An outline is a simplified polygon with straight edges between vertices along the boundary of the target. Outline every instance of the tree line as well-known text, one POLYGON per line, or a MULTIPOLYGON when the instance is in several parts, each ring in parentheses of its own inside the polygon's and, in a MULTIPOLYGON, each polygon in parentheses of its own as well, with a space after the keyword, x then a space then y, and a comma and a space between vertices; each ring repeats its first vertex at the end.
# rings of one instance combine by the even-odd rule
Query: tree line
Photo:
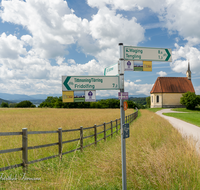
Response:
MULTIPOLYGON (((103 99, 96 102, 83 102, 63 103, 62 100, 62 96, 60 97, 56 97, 50 96, 45 99, 38 107, 41 108, 47 107, 50 108, 120 108, 120 100, 116 99, 103 99)), ((200 95, 195 95, 197 94, 190 92, 186 92, 188 93, 184 93, 180 100, 180 103, 186 107, 188 109, 195 109, 195 107, 199 107, 200 105, 200 95)), ((128 108, 136 108, 141 109, 150 108, 150 95, 149 97, 143 98, 132 98, 131 96, 127 102, 128 104, 128 108)), ((18 103, 14 103, 2 102, 0 105, 0 107, 21 108, 32 108, 37 107, 30 101, 26 100, 18 103)))
MULTIPOLYGON (((37 107, 41 108, 46 108, 44 107, 53 108, 120 108, 120 100, 116 99, 103 99, 96 102, 83 102, 63 103, 62 100, 62 95, 61 97, 57 97, 49 96, 37 107)), ((137 107, 139 109, 149 108, 150 106, 150 97, 146 97, 148 98, 129 98, 131 99, 127 100, 128 106, 128 108, 135 108, 137 107)), ((2 102, 0 106, 0 107, 21 108, 26 108, 30 107, 32 108, 36 107, 31 101, 26 101, 28 100, 17 103, 12 103, 2 102)))
POLYGON ((7 108, 5 107, 10 108, 8 107, 13 108, 32 108, 37 107, 31 102, 26 100, 18 103, 11 103, 5 102, 3 101, 0 106, 1 107, 7 108))
MULTIPOLYGON (((64 103, 62 101, 62 97, 54 97, 50 96, 52 97, 48 97, 45 101, 41 103, 38 107, 43 108, 41 107, 59 108, 120 108, 120 100, 116 99, 110 99, 100 100, 96 102, 82 102, 64 103)), ((127 101, 129 109, 130 108, 134 108, 136 107, 140 109, 144 105, 141 105, 129 100, 130 101, 127 101)))

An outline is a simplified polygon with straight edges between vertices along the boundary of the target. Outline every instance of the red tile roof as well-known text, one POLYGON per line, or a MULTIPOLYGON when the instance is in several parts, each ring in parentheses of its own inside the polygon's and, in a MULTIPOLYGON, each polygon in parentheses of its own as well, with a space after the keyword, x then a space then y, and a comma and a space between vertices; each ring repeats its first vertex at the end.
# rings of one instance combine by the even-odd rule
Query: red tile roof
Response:
POLYGON ((189 81, 187 77, 158 77, 150 93, 184 93, 188 91, 193 92, 195 92, 194 88, 190 79, 189 81))

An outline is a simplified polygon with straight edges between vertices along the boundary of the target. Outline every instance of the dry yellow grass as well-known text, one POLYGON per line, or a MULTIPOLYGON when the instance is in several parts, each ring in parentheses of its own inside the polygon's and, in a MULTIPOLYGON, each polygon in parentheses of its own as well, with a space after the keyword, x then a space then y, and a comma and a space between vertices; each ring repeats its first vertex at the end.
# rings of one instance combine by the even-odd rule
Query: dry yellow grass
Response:
MULTIPOLYGON (((24 109, 20 108, 16 109, 6 109, 0 108, 0 132, 21 132, 22 128, 26 128, 30 131, 57 131, 60 126, 63 130, 70 129, 76 129, 83 125, 84 128, 93 126, 95 124, 99 125, 99 124, 120 118, 120 109, 52 109, 46 108, 24 109)), ((28 146, 33 146, 54 143, 58 142, 58 134, 39 134, 35 135, 28 135, 28 146)), ((58 154, 58 149, 57 145, 56 146, 44 148, 29 150, 29 161, 53 155, 58 154)), ((21 135, 17 136, 1 136, 0 150, 18 148, 22 146, 22 139, 21 135)), ((5 166, 21 163, 21 152, 12 153, 0 154, 0 167, 5 166)), ((63 133, 63 141, 66 141, 80 137, 80 131, 72 132, 63 133)), ((63 145, 63 152, 69 151, 78 144, 76 142, 63 145)), ((93 128, 92 130, 84 130, 84 135, 88 135, 94 132, 93 128)), ((127 116, 128 115, 134 112, 130 109, 126 111, 127 116)))
MULTIPOLYGON (((200 189, 200 159, 197 153, 194 145, 182 137, 167 121, 153 113, 146 110, 141 110, 141 115, 137 120, 133 122, 130 128, 130 138, 126 139, 127 180, 127 189, 155 189, 159 190, 170 189, 200 189)), ((57 159, 53 159, 47 162, 41 162, 31 166, 27 176, 34 178, 35 177, 41 178, 41 181, 4 181, 3 186, 8 189, 70 189, 121 189, 121 136, 119 135, 104 143, 99 143, 97 147, 93 146, 84 149, 83 153, 77 152, 71 154, 71 157, 63 157, 62 163, 57 159)), ((14 174, 21 175, 13 170, 12 173, 6 175, 14 174)))

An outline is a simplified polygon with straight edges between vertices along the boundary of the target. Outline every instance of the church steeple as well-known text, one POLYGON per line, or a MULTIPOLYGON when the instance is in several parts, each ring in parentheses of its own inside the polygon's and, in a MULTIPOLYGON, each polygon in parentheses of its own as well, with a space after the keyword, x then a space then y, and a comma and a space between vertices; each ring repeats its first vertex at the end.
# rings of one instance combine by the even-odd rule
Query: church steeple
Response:
POLYGON ((188 69, 186 73, 186 75, 189 81, 190 79, 191 81, 191 77, 190 64, 188 60, 188 69))

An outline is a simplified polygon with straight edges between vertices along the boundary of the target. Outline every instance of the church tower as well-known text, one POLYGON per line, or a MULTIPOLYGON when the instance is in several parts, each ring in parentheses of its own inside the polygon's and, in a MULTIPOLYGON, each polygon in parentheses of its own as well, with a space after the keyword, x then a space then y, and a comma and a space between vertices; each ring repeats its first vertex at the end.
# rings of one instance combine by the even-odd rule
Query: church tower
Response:
POLYGON ((191 74, 190 67, 190 63, 188 61, 188 69, 186 73, 186 75, 189 81, 190 79, 191 81, 191 74))

